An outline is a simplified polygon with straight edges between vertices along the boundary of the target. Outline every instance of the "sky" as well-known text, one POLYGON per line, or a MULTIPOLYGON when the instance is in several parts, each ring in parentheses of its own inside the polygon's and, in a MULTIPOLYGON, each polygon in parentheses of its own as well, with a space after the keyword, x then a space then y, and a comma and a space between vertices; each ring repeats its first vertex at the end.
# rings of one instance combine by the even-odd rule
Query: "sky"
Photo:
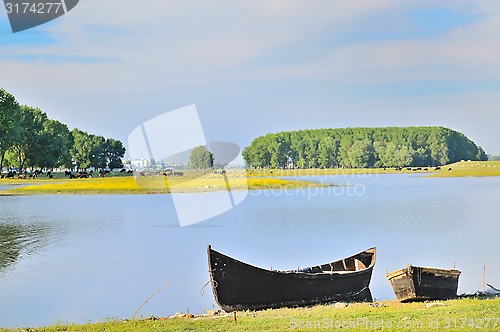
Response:
POLYGON ((154 117, 188 105, 196 105, 207 141, 233 142, 245 148, 255 138, 270 132, 317 128, 407 126, 431 125, 448 127, 463 133, 490 154, 500 154, 500 41, 500 3, 496 1, 470 0, 415 1, 377 0, 364 1, 310 0, 235 1, 147 0, 82 0, 70 12, 48 23, 22 32, 12 33, 5 9, 0 7, 0 86, 14 95, 21 104, 40 107, 49 117, 88 132, 122 140, 126 145, 128 136, 136 127, 154 117))

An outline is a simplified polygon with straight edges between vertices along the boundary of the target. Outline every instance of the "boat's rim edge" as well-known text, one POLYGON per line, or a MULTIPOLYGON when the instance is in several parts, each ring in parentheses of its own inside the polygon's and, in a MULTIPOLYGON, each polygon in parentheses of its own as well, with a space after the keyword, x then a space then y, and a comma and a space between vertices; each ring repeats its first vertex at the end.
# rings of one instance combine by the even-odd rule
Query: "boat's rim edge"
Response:
POLYGON ((410 269, 415 268, 422 269, 420 270, 425 271, 437 273, 443 273, 450 274, 458 276, 460 276, 461 272, 461 271, 454 269, 449 269, 437 268, 429 267, 415 266, 410 264, 406 267, 386 274, 387 279, 391 280, 392 279, 401 275, 402 275, 410 274, 410 269))
POLYGON ((310 268, 327 264, 330 264, 338 261, 355 257, 360 254, 368 252, 374 254, 370 264, 365 268, 360 270, 354 271, 337 271, 317 273, 299 272, 295 270, 285 270, 287 271, 279 270, 271 270, 253 265, 234 258, 218 251, 212 248, 213 247, 209 244, 207 248, 209 267, 210 269, 210 252, 212 251, 245 265, 262 271, 269 272, 287 274, 317 275, 347 274, 356 274, 361 272, 366 271, 372 270, 376 262, 376 247, 374 246, 367 249, 359 252, 353 255, 330 262, 303 268, 304 269, 310 268))

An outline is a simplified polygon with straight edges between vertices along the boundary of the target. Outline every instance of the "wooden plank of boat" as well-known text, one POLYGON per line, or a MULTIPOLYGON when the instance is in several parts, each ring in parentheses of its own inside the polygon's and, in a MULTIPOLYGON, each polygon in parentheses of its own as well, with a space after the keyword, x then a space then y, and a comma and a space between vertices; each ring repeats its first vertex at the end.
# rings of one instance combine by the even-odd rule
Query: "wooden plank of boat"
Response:
POLYGON ((440 300, 449 299, 457 297, 458 279, 461 272, 454 269, 441 269, 408 265, 406 268, 386 274, 389 281, 390 281, 398 301, 404 302, 430 300, 440 300))
POLYGON ((372 301, 369 285, 376 258, 376 248, 372 247, 357 254, 340 260, 325 264, 301 269, 282 271, 264 269, 250 265, 215 251, 209 245, 207 250, 209 270, 214 297, 221 308, 228 312, 239 310, 256 310, 272 308, 304 306, 341 301, 372 301))

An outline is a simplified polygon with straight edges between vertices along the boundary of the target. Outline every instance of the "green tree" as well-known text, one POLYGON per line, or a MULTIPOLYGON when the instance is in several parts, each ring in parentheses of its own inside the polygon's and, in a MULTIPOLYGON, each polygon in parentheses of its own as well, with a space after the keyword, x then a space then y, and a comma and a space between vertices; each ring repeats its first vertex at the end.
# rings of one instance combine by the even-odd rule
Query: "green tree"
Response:
POLYGON ((87 133, 76 128, 71 131, 73 140, 73 144, 70 150, 70 154, 78 169, 86 169, 90 167, 93 167, 97 169, 102 169, 109 167, 110 169, 124 167, 121 159, 124 155, 126 150, 121 141, 110 138, 106 139, 102 136, 87 133))
POLYGON ((430 166, 442 165, 446 164, 451 160, 449 159, 450 153, 454 155, 454 151, 450 151, 451 146, 457 144, 456 140, 458 137, 449 129, 441 127, 435 127, 430 129, 430 132, 427 141, 427 147, 423 146, 416 150, 421 160, 418 166, 432 165, 430 166), (450 142, 454 142, 451 145, 450 142), (425 151, 423 152, 419 152, 420 151, 425 151), (451 137, 456 136, 453 138, 451 137))
POLYGON ((48 119, 43 123, 43 127, 38 144, 34 160, 35 166, 43 168, 52 168, 60 166, 67 166, 71 165, 71 156, 69 151, 73 142, 73 138, 67 126, 59 121, 48 119))
POLYGON ((307 163, 305 153, 305 143, 303 140, 303 131, 296 131, 291 133, 290 138, 290 147, 291 153, 290 153, 294 166, 300 168, 305 168, 307 163))
POLYGON ((257 137, 252 143, 249 147, 245 148, 242 154, 248 167, 252 167, 256 168, 263 167, 270 167, 270 160, 271 154, 269 153, 268 144, 265 140, 265 137, 257 137))
POLYGON ((401 146, 395 150, 394 155, 394 164, 391 166, 407 166, 412 165, 413 161, 414 150, 406 146, 401 146))
POLYGON ((107 167, 106 144, 105 146, 106 141, 103 136, 90 134, 89 136, 91 148, 90 158, 89 156, 91 166, 97 169, 103 169, 107 167))
POLYGON ((318 166, 326 168, 336 167, 337 163, 337 156, 338 142, 331 137, 326 137, 318 143, 318 166))
POLYGON ((487 161, 488 159, 488 157, 484 150, 483 151, 482 147, 478 146, 477 149, 477 153, 475 157, 477 157, 474 159, 482 161, 487 161))
POLYGON ((350 157, 349 151, 354 142, 352 136, 348 135, 344 135, 341 139, 340 143, 338 159, 341 166, 344 167, 351 167, 352 163, 350 157))
POLYGON ((0 173, 2 170, 6 151, 10 149, 19 136, 20 132, 20 125, 19 121, 20 113, 20 107, 15 97, 0 87, 0 173))
POLYGON ((269 146, 268 150, 270 155, 269 166, 273 168, 285 168, 288 161, 289 154, 290 148, 290 144, 288 136, 286 133, 279 133, 274 135, 266 135, 268 141, 269 146))
POLYGON ((122 158, 124 157, 126 150, 121 141, 110 138, 107 138, 104 147, 104 151, 108 165, 110 169, 118 168, 122 168, 123 166, 122 158))
POLYGON ((390 167, 399 166, 395 162, 394 157, 393 157, 396 150, 396 145, 392 142, 387 143, 384 141, 382 142, 378 141, 373 142, 374 154, 376 157, 376 161, 373 166, 380 167, 390 167))
POLYGON ((318 167, 318 140, 316 137, 315 133, 308 130, 303 138, 305 144, 304 145, 304 158, 306 162, 304 167, 310 168, 314 168, 318 167))
POLYGON ((193 149, 190 155, 190 167, 196 169, 205 169, 213 167, 213 154, 204 147, 200 146, 193 149))
POLYGON ((34 108, 24 105, 20 107, 20 117, 19 122, 20 128, 19 135, 12 146, 11 149, 14 153, 19 169, 22 170, 27 166, 35 166, 37 157, 39 157, 39 147, 42 142, 43 136, 44 122, 47 121, 47 115, 38 108, 34 108))
POLYGON ((73 139, 73 145, 70 150, 71 156, 76 165, 77 169, 85 169, 91 167, 92 144, 90 136, 87 132, 82 131, 76 128, 74 128, 71 132, 73 139))
POLYGON ((348 149, 348 154, 349 166, 354 167, 362 167, 360 168, 371 166, 370 161, 372 157, 373 153, 373 147, 370 142, 366 139, 362 140, 359 140, 353 143, 349 150, 348 149))

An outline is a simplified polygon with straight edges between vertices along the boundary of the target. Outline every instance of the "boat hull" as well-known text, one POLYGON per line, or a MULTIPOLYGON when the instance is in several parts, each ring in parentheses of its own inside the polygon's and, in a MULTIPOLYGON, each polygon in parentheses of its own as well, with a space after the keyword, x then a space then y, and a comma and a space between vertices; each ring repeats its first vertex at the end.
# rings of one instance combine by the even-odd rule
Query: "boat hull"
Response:
POLYGON ((354 256, 335 262, 310 268, 301 269, 294 271, 276 271, 262 269, 239 261, 213 250, 209 245, 208 252, 211 281, 215 299, 222 309, 228 312, 239 310, 256 310, 272 308, 304 306, 341 301, 372 301, 372 297, 369 287, 373 266, 375 262, 375 247, 354 256), (362 262, 363 268, 356 271, 352 265, 355 260, 362 262), (345 270, 345 266, 355 270, 351 271, 345 270), (331 271, 323 272, 327 269, 331 271))
POLYGON ((450 269, 452 270, 420 267, 409 265, 406 268, 390 273, 387 276, 393 288, 397 300, 401 302, 405 302, 431 300, 441 300, 457 298, 458 279, 461 271, 450 269))

